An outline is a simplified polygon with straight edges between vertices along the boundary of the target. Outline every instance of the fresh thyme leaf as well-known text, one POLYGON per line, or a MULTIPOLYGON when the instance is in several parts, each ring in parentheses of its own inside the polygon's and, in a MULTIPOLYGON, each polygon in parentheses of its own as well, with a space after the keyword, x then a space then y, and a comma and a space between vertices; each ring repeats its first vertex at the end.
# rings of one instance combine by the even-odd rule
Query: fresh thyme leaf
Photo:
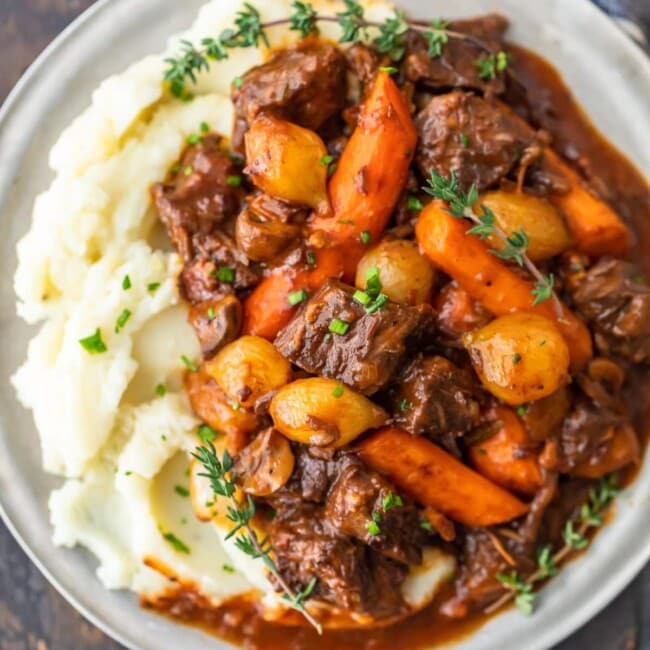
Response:
POLYGON ((480 223, 467 230, 467 233, 473 235, 478 236, 480 240, 484 240, 494 233, 495 216, 491 209, 485 205, 481 205, 481 207, 483 214, 477 216, 480 223))
POLYGON ((379 51, 388 55, 395 62, 400 61, 404 56, 406 48, 405 35, 408 31, 409 27, 405 19, 405 12, 401 10, 396 10, 393 17, 388 18, 379 28, 379 34, 372 42, 379 51))
POLYGON ((583 550, 589 543, 587 539, 577 531, 575 530, 573 521, 567 521, 567 522, 563 531, 563 538, 567 546, 576 550, 583 550))
POLYGON ((318 34, 318 29, 316 24, 317 14, 312 4, 296 0, 291 6, 296 10, 290 17, 290 30, 299 32, 304 39, 311 34, 318 34))
POLYGON ((342 30, 342 34, 339 40, 343 43, 352 42, 357 42, 361 36, 367 39, 367 31, 364 10, 362 6, 354 0, 344 0, 346 10, 337 14, 339 24, 342 30))
POLYGON ((511 590, 515 595, 515 604, 524 614, 528 615, 532 614, 535 597, 532 584, 525 581, 515 570, 508 574, 502 573, 497 573, 496 577, 503 585, 511 590))
POLYGON ((201 43, 205 50, 205 56, 209 59, 216 61, 226 60, 229 57, 226 43, 220 38, 217 39, 213 38, 204 38, 201 43))
POLYGON ((449 38, 447 31, 448 24, 439 18, 431 21, 429 30, 422 32, 422 36, 427 40, 428 46, 428 53, 431 58, 436 58, 441 56, 443 46, 448 42, 449 38))
POLYGON ((163 538, 173 547, 175 551, 185 554, 189 555, 191 551, 189 547, 181 540, 177 536, 170 532, 162 533, 163 538))
POLYGON ((79 340, 80 345, 91 355, 101 354, 107 352, 107 347, 102 338, 101 332, 100 328, 97 328, 94 334, 79 340))
POLYGON ((509 54, 503 51, 501 51, 496 54, 493 53, 475 60, 474 64, 478 71, 479 78, 486 80, 494 80, 499 72, 503 72, 507 67, 510 58, 509 54))
POLYGON ((491 253, 504 260, 514 260, 520 266, 524 266, 524 258, 526 254, 529 243, 529 239, 524 230, 520 228, 507 237, 507 244, 502 250, 490 249, 491 253))
POLYGON ((238 30, 236 42, 238 47, 242 47, 259 46, 260 39, 267 48, 271 46, 261 21, 261 17, 258 10, 254 6, 245 1, 244 5, 245 9, 239 12, 235 20, 235 24, 238 30))
POLYGON ((195 84, 197 79, 197 73, 209 69, 209 65, 205 55, 200 51, 189 40, 181 40, 181 54, 176 58, 169 58, 164 60, 168 67, 164 74, 164 81, 168 82, 171 93, 178 98, 182 98, 186 96, 186 79, 190 79, 195 84))
POLYGON ((558 570, 554 562, 552 548, 550 545, 546 545, 539 549, 537 557, 538 573, 539 577, 537 578, 540 580, 556 575, 558 570))
POLYGON ((554 276, 552 273, 546 276, 542 276, 542 280, 536 283, 532 293, 535 299, 532 306, 536 306, 552 297, 554 288, 554 276))

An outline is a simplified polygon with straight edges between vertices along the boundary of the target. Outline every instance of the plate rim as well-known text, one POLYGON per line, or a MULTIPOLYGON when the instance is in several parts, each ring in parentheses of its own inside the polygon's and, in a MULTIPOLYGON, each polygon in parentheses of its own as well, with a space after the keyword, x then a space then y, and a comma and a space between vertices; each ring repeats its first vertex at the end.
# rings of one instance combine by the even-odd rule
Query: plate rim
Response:
MULTIPOLYGON (((563 617, 564 623, 559 623, 541 634, 529 650, 547 650, 569 636, 595 617, 628 586, 650 561, 650 544, 640 545, 637 552, 628 557, 623 569, 612 575, 608 581, 609 589, 597 589, 591 598, 578 606, 569 616, 563 617)), ((117 0, 96 0, 96 2, 81 13, 51 41, 27 68, 12 88, 0 107, 0 130, 28 91, 30 84, 36 82, 43 71, 50 56, 66 45, 76 34, 117 0)), ((130 650, 146 650, 143 646, 127 637, 99 615, 93 612, 63 586, 47 567, 46 560, 40 558, 36 549, 27 542, 5 508, 4 496, 0 491, 0 518, 22 550, 43 576, 76 611, 110 638, 130 650)), ((633 56, 637 64, 650 79, 650 58, 639 44, 635 41, 600 7, 589 0, 568 0, 576 5, 581 5, 603 24, 607 23, 609 32, 629 54, 633 56)), ((395 5, 399 5, 401 0, 391 0, 395 5)), ((650 462, 647 454, 644 463, 650 462)), ((185 624, 178 622, 179 628, 185 624)))

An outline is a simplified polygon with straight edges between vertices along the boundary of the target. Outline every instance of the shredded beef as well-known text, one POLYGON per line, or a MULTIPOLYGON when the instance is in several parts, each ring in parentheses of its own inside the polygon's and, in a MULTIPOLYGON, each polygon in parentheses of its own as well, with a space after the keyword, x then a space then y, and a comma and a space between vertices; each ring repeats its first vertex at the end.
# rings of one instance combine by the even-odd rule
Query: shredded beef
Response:
POLYGON ((366 313, 365 307, 353 299, 354 289, 336 280, 330 279, 307 303, 298 315, 277 337, 275 345, 284 357, 307 372, 337 379, 358 391, 368 395, 375 393, 388 383, 402 361, 407 351, 415 346, 431 328, 433 323, 433 310, 427 305, 411 307, 388 302, 379 310, 371 314, 366 313), (330 327, 335 318, 349 324, 349 328, 344 335, 330 332, 330 327))
POLYGON ((503 16, 492 14, 468 20, 461 20, 450 22, 449 30, 468 35, 471 39, 466 40, 453 37, 444 45, 440 56, 432 57, 429 52, 428 42, 421 34, 412 30, 407 33, 407 50, 404 62, 405 75, 408 80, 435 88, 461 87, 475 89, 488 93, 499 94, 505 90, 503 73, 498 73, 496 78, 481 79, 476 62, 492 53, 496 54, 503 49, 503 36, 508 26, 508 22, 503 16))
POLYGON ((634 265, 623 261, 609 258, 603 258, 586 272, 573 288, 572 297, 578 311, 593 329, 597 348, 605 355, 612 354, 619 355, 637 363, 646 363, 650 361, 650 288, 644 284, 634 265))
POLYGON ((481 393, 480 389, 470 373, 456 366, 445 358, 440 356, 428 357, 419 356, 406 368, 399 378, 393 391, 393 413, 395 421, 399 426, 415 435, 426 434, 435 437, 445 433, 461 434, 473 428, 479 423, 481 393))
POLYGON ((524 155, 529 163, 542 154, 543 149, 534 130, 504 110, 473 94, 455 91, 444 95, 434 96, 429 103, 416 117, 416 124, 420 138, 416 156, 416 162, 422 175, 428 177, 432 168, 447 177, 454 171, 462 189, 467 190, 474 183, 481 190, 491 186, 512 171, 524 155))

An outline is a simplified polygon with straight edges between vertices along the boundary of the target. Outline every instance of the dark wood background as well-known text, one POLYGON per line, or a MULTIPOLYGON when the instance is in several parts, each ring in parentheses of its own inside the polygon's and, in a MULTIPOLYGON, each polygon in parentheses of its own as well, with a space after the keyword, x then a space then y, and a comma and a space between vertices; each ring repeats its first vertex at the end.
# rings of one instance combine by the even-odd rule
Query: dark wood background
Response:
MULTIPOLYGON (((109 639, 78 615, 44 579, 20 549, 6 528, 0 522, 0 650, 118 650, 122 647, 109 639)), ((77 15, 92 4, 95 0, 0 0, 0 102, 4 99, 13 85, 39 52, 77 15)), ((555 650, 650 650, 650 566, 644 571, 615 602, 555 650)), ((650 0, 626 0, 632 9, 647 18, 650 11, 650 0)), ((161 0, 162 7, 169 0, 161 0)))

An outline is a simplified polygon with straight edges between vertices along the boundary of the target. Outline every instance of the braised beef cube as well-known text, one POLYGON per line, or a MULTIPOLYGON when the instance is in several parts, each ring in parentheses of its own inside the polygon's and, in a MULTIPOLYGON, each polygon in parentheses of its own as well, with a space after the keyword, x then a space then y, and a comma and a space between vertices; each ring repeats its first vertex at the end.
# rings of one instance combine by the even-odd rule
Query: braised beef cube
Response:
POLYGON ((383 555, 404 564, 419 565, 422 561, 422 547, 426 538, 420 524, 420 517, 416 508, 406 497, 402 498, 388 481, 375 472, 367 470, 359 460, 350 457, 331 489, 325 508, 325 518, 337 531, 346 536, 354 537, 383 555))
POLYGON ((238 213, 244 194, 242 188, 233 183, 232 178, 240 178, 241 170, 235 166, 228 154, 221 148, 221 137, 214 135, 206 135, 198 144, 188 147, 169 183, 158 183, 153 186, 152 193, 160 218, 165 225, 172 243, 186 262, 193 258, 192 237, 196 234, 209 233, 226 218, 238 213))
POLYGON ((429 305, 410 307, 387 302, 374 313, 367 313, 366 307, 354 299, 354 289, 336 280, 330 279, 309 301, 295 318, 276 338, 275 345, 290 362, 310 373, 337 379, 365 395, 372 395, 387 384, 407 353, 432 329, 433 311, 429 305))
POLYGON ((267 112, 310 129, 317 130, 325 121, 343 108, 347 92, 346 67, 345 57, 337 47, 328 43, 307 40, 291 48, 277 50, 267 62, 250 70, 243 76, 241 86, 234 89, 232 95, 237 117, 250 123, 260 112, 267 112))
POLYGON ((636 267, 632 264, 619 260, 604 258, 585 273, 578 272, 580 276, 577 281, 568 282, 576 309, 592 328, 595 335, 596 346, 601 353, 620 355, 636 363, 650 363, 650 288, 645 284, 636 267))
POLYGON ((200 303, 190 308, 188 320, 195 332, 200 343, 203 356, 206 360, 210 359, 223 347, 237 338, 240 334, 242 322, 242 309, 241 304, 235 296, 227 296, 222 300, 217 301, 211 300, 200 303))
POLYGON ((415 159, 422 176, 429 177, 432 168, 447 178, 454 171, 464 192, 474 183, 482 190, 492 185, 512 171, 519 162, 530 164, 542 155, 543 149, 533 129, 503 109, 473 94, 456 91, 433 97, 429 103, 415 118, 420 139, 415 159))
POLYGON ((404 61, 405 76, 409 81, 425 84, 430 87, 437 88, 459 87, 475 89, 488 93, 499 94, 504 91, 504 73, 497 72, 495 78, 481 78, 477 61, 503 50, 503 36, 508 26, 508 21, 502 16, 492 14, 473 19, 453 21, 449 26, 450 30, 468 35, 468 39, 452 37, 443 46, 439 56, 432 57, 429 51, 429 44, 421 34, 415 31, 409 31, 407 35, 407 51, 404 61))
POLYGON ((346 56, 349 66, 360 82, 362 89, 367 89, 374 79, 380 67, 391 65, 391 58, 362 43, 356 43, 346 51, 346 56))
POLYGON ((195 235, 192 239, 192 244, 196 257, 184 266, 180 276, 180 287, 183 297, 193 304, 218 300, 237 291, 247 290, 255 286, 259 280, 259 275, 250 265, 247 257, 237 247, 234 241, 228 236, 218 231, 205 235, 195 235))
POLYGON ((415 435, 427 434, 433 437, 442 435, 446 433, 461 434, 471 429, 478 424, 480 413, 481 390, 469 372, 456 366, 441 356, 428 357, 419 356, 404 371, 393 392, 393 414, 396 424, 415 435))

